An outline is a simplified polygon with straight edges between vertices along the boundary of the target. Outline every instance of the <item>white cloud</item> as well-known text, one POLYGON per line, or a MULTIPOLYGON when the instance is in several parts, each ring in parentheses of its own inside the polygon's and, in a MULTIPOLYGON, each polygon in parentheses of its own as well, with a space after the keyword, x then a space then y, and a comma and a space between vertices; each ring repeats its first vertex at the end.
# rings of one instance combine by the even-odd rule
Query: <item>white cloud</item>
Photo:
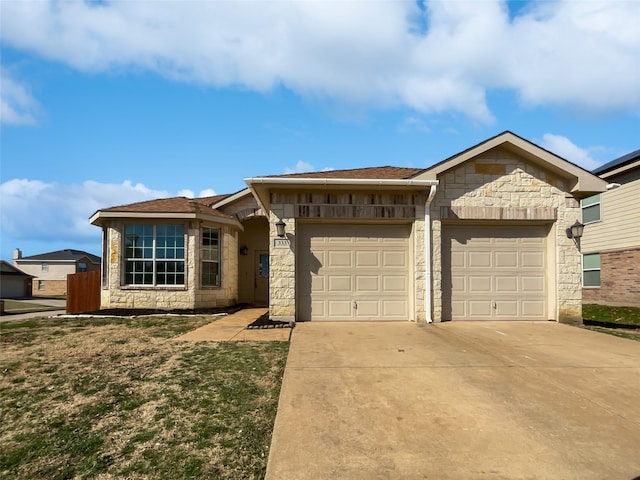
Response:
POLYGON ((216 195, 216 192, 212 189, 204 189, 199 192, 198 198, 214 196, 216 195))
POLYGON ((150 188, 140 183, 134 184, 128 180, 120 184, 101 183, 89 180, 81 184, 44 183, 38 180, 20 179, 13 179, 0 184, 0 191, 2 235, 17 239, 39 240, 44 242, 65 240, 80 242, 100 237, 100 230, 89 224, 88 218, 99 209, 146 200, 171 196, 169 192, 150 188))
POLYGON ((31 95, 26 86, 18 82, 6 68, 0 67, 0 123, 7 125, 32 125, 36 123, 36 119, 39 109, 39 105, 36 99, 31 95))
POLYGON ((304 96, 380 108, 408 107, 423 113, 460 112, 478 121, 491 122, 493 118, 486 93, 495 88, 513 90, 528 105, 561 105, 584 110, 640 112, 640 8, 636 2, 588 1, 535 1, 510 18, 506 1, 453 2, 427 1, 424 11, 414 2, 162 2, 160 9, 157 2, 4 2, 0 31, 3 42, 15 48, 28 50, 86 72, 151 70, 171 79, 219 87, 240 86, 263 92, 280 84, 304 96))
POLYGON ((307 173, 316 171, 314 167, 310 164, 301 160, 299 160, 296 164, 294 168, 286 167, 284 172, 285 174, 302 173, 307 173))
POLYGON ((178 190, 177 196, 182 196, 188 198, 194 198, 194 194, 195 195, 193 191, 189 189, 183 189, 179 191, 178 190))
POLYGON ((602 163, 592 158, 590 151, 595 150, 600 150, 600 147, 582 148, 576 145, 565 136, 546 133, 539 144, 544 148, 571 162, 576 164, 587 170, 591 171, 597 167, 602 163))

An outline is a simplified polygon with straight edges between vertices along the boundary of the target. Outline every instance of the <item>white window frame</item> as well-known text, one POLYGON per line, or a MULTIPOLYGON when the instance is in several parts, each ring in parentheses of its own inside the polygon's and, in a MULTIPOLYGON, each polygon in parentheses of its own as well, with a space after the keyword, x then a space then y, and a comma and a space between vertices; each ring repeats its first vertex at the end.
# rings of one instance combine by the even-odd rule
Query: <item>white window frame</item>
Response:
POLYGON ((45 290, 45 280, 38 280, 38 291, 42 291, 45 290))
POLYGON ((600 253, 590 253, 588 254, 583 254, 582 259, 582 284, 584 288, 601 288, 601 258, 600 253), (600 276, 599 280, 598 285, 586 285, 585 278, 585 272, 593 272, 595 271, 600 272, 600 276), (598 268, 585 268, 585 261, 586 257, 595 256, 594 255, 598 256, 598 268))
MULTIPOLYGON (((186 288, 187 276, 186 268, 187 264, 187 230, 186 225, 181 223, 173 224, 156 224, 134 223, 128 223, 124 225, 123 236, 123 259, 121 284, 125 287, 150 288, 186 288), (127 227, 135 227, 137 226, 152 227, 151 257, 146 258, 142 257, 129 257, 127 245, 127 227), (160 247, 157 242, 158 238, 158 227, 178 227, 182 228, 182 244, 183 256, 174 258, 159 257, 158 254, 160 247), (183 283, 157 283, 158 271, 158 264, 164 262, 171 262, 182 263, 182 269, 183 283), (127 282, 127 264, 130 262, 148 262, 152 264, 152 270, 144 273, 151 273, 152 283, 135 283, 135 273, 131 273, 133 282, 127 282)), ((175 247, 176 249, 181 247, 175 247)))
POLYGON ((41 265, 41 272, 48 272, 49 270, 49 263, 45 262, 42 262, 41 265))
POLYGON ((582 223, 585 224, 593 223, 601 221, 602 217, 602 212, 601 208, 602 202, 602 198, 601 194, 597 194, 590 197, 581 200, 581 205, 582 223), (590 209, 595 209, 597 206, 598 218, 593 220, 585 221, 584 214, 585 210, 590 209), (585 206, 584 202, 596 198, 597 196, 597 200, 585 206))
POLYGON ((222 229, 217 227, 203 227, 202 229, 200 242, 201 252, 201 268, 200 281, 201 287, 210 288, 220 287, 222 283, 222 261, 221 257, 222 247, 222 229), (217 255, 209 255, 206 253, 213 251, 213 248, 209 245, 205 245, 205 231, 216 231, 218 239, 217 251, 217 255), (217 273, 216 280, 212 283, 205 283, 205 265, 210 265, 212 264, 217 264, 217 273), (213 256, 217 258, 210 258, 213 256))

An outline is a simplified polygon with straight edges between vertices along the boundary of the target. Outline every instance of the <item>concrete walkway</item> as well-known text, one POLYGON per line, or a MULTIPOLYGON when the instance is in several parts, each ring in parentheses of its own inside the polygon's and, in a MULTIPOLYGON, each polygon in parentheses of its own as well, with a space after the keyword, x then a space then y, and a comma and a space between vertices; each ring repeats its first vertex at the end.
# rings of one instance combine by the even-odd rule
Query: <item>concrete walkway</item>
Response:
POLYGON ((211 323, 178 337, 177 340, 196 341, 288 341, 290 336, 291 328, 264 328, 247 330, 246 327, 261 316, 269 311, 267 308, 247 308, 226 316, 217 319, 211 323))
POLYGON ((460 322, 423 326, 407 323, 299 323, 293 332, 271 447, 266 480, 379 479, 632 479, 640 475, 640 343, 573 327, 548 322, 536 323, 460 322))

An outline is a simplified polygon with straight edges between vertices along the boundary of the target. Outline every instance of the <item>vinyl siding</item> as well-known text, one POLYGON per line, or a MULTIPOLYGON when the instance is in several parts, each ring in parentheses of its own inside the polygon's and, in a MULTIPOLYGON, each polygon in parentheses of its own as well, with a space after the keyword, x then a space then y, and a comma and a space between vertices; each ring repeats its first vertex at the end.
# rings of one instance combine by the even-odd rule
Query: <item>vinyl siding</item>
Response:
POLYGON ((626 249, 640 246, 640 207, 640 180, 636 180, 604 193, 601 198, 601 221, 585 225, 584 233, 581 242, 582 252, 587 253, 626 249))

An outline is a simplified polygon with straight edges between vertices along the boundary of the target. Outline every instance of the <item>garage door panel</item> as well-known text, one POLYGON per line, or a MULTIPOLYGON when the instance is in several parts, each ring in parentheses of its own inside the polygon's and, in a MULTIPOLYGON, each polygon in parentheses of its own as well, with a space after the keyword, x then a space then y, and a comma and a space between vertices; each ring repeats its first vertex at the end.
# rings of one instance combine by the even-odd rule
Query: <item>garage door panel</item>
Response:
POLYGON ((352 291, 352 277, 344 275, 340 276, 337 275, 327 276, 327 281, 329 288, 329 293, 336 294, 344 293, 348 293, 352 291))
POLYGON ((486 299, 476 300, 467 300, 468 310, 468 316, 472 318, 474 317, 481 318, 491 316, 492 312, 492 302, 486 299))
POLYGON ((443 318, 476 320, 487 319, 547 319, 546 228, 539 226, 499 226, 491 227, 446 225, 443 231, 443 318))
POLYGON ((518 287, 519 277, 516 275, 501 276, 495 276, 495 292, 502 293, 517 293, 519 289, 518 287))
POLYGON ((494 252, 494 263, 497 268, 518 268, 518 253, 515 251, 507 252, 494 252))
POLYGON ((299 320, 409 320, 411 278, 410 243, 411 225, 320 225, 302 224, 298 230, 297 284, 299 289, 298 316, 299 320))
POLYGON ((522 283, 521 291, 524 293, 544 293, 545 278, 542 276, 521 276, 521 285, 522 283))
POLYGON ((383 250, 382 253, 383 264, 384 268, 395 267, 400 267, 404 268, 407 267, 408 261, 408 255, 406 251, 395 251, 383 250))
POLYGON ((356 290, 360 292, 371 292, 376 293, 380 291, 380 280, 379 276, 375 275, 365 276, 359 275, 355 277, 356 285, 356 290))
POLYGON ((380 264, 379 251, 357 251, 355 254, 357 267, 366 267, 379 268, 380 264))
POLYGON ((384 275, 382 278, 384 292, 399 292, 406 293, 408 290, 408 280, 406 276, 395 275, 384 275))
POLYGON ((348 251, 329 251, 328 254, 328 266, 335 267, 347 267, 349 268, 353 266, 353 256, 352 252, 348 251))
POLYGON ((523 268, 536 268, 536 269, 544 267, 544 259, 545 257, 544 252, 521 252, 520 260, 520 266, 523 268))
POLYGON ((491 260, 491 253, 483 251, 469 251, 468 254, 468 259, 467 264, 469 268, 490 268, 492 263, 491 260))

